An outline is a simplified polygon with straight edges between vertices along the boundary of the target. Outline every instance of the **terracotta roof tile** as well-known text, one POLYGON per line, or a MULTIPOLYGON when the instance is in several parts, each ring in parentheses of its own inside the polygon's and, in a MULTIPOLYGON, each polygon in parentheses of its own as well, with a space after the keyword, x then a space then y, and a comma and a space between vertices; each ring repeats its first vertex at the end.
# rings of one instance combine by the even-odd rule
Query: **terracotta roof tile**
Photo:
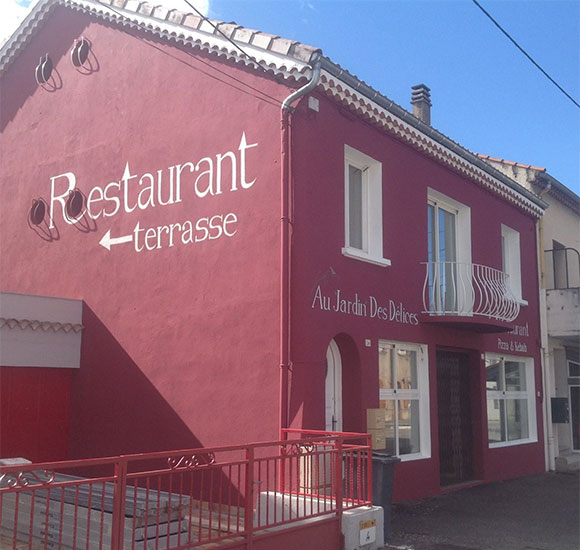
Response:
POLYGON ((171 9, 173 10, 170 10, 166 18, 166 20, 172 23, 177 25, 181 25, 183 20, 185 16, 185 14, 175 9, 171 9))
MULTIPOLYGON (((147 2, 142 2, 143 3, 140 3, 137 12, 143 15, 150 16, 151 17, 155 7, 147 2)), ((106 0, 102 0, 103 3, 111 3, 106 0)), ((115 0, 113 0, 114 4, 115 0)))
POLYGON ((265 33, 256 33, 252 39, 252 45, 259 47, 263 49, 269 49, 272 42, 272 40, 276 39, 277 37, 273 35, 265 33))
POLYGON ((251 40, 256 31, 242 27, 237 28, 233 37, 234 40, 240 42, 250 43, 251 40))
POLYGON ((291 55, 291 48, 296 42, 283 38, 279 37, 272 41, 271 47, 269 48, 273 51, 282 55, 291 55))
POLYGON ((491 155, 485 155, 477 153, 473 153, 478 157, 484 160, 488 160, 492 162, 495 162, 510 166, 514 166, 525 169, 529 169, 540 172, 546 172, 546 168, 533 166, 520 163, 490 156, 491 155))
POLYGON ((227 23, 223 22, 225 23, 219 23, 217 26, 222 33, 230 39, 237 29, 241 28, 240 26, 233 22, 231 23, 227 23))
POLYGON ((184 26, 188 27, 192 29, 196 29, 200 26, 199 25, 202 20, 199 16, 192 14, 186 14, 182 21, 181 25, 184 26))

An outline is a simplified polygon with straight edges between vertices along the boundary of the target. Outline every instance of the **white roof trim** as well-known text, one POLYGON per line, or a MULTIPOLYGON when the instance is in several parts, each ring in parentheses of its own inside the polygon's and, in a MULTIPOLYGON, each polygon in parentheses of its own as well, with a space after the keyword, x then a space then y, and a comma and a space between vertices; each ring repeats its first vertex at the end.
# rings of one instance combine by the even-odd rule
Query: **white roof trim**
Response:
MULTIPOLYGON (((20 48, 19 43, 32 35, 45 17, 57 5, 64 5, 76 10, 88 12, 97 17, 134 28, 141 28, 158 36, 186 45, 197 45, 206 50, 232 57, 254 67, 255 63, 250 60, 226 38, 218 34, 214 34, 214 28, 206 21, 202 22, 201 29, 193 29, 186 26, 118 7, 113 7, 95 0, 40 0, 13 35, 5 42, 0 51, 0 72, 4 69, 18 53, 20 48)), ((287 76, 301 77, 312 69, 309 64, 293 57, 255 46, 250 43, 233 40, 242 50, 255 59, 265 68, 282 72, 287 76)), ((137 8, 142 3, 134 1, 137 8)))
POLYGON ((401 139, 413 145, 457 171, 464 174, 513 203, 517 204, 526 211, 536 216, 540 216, 544 212, 541 208, 526 197, 480 168, 471 163, 435 140, 429 137, 381 106, 359 92, 327 71, 322 70, 319 87, 343 104, 347 104, 360 115, 365 116, 391 133, 395 134, 401 139))
MULTIPOLYGON (((183 38, 180 42, 186 43, 191 41, 196 42, 202 39, 211 49, 226 50, 237 57, 247 59, 240 50, 235 48, 231 42, 222 36, 213 34, 214 30, 206 21, 201 25, 210 31, 206 33, 203 29, 189 30, 185 26, 154 18, 129 10, 110 6, 91 0, 63 0, 68 4, 81 6, 93 12, 98 10, 109 15, 109 18, 119 19, 119 13, 137 26, 147 29, 158 35, 173 36, 178 39, 183 38)), ((288 56, 253 46, 245 42, 240 42, 233 40, 243 50, 260 62, 280 68, 285 67, 288 72, 296 71, 301 72, 305 69, 310 68, 308 64, 288 56)))

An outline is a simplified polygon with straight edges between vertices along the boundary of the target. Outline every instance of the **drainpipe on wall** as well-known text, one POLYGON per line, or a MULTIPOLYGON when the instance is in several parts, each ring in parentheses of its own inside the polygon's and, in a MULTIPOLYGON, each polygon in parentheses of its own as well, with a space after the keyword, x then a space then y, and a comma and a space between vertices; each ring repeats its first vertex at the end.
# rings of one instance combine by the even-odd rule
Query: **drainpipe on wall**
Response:
MULTIPOLYGON (((542 378, 544 396, 543 403, 544 430, 545 452, 545 467, 547 471, 555 470, 555 458, 556 454, 551 411, 552 383, 550 364, 548 337, 547 315, 546 304, 546 271, 544 253, 544 221, 542 216, 537 223, 537 235, 538 257, 540 280, 540 315, 541 337, 541 356, 542 378)), ((551 190, 551 183, 549 183, 538 195, 540 199, 551 190)))
POLYGON ((312 76, 309 82, 285 98, 281 105, 281 216, 280 277, 280 352, 279 417, 280 439, 284 438, 281 431, 289 426, 289 374, 291 362, 289 349, 290 313, 290 261, 291 257, 290 220, 291 157, 291 131, 290 119, 293 110, 291 104, 302 97, 316 87, 320 77, 321 67, 320 52, 314 54, 311 62, 312 76))

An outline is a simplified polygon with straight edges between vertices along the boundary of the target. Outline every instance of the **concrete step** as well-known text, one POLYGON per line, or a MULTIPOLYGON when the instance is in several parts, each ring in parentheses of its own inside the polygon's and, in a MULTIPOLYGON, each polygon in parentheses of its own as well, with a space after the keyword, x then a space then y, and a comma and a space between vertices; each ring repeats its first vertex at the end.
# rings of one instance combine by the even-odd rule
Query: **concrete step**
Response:
POLYGON ((555 462, 556 471, 561 472, 572 472, 580 470, 580 452, 570 452, 556 457, 555 462))

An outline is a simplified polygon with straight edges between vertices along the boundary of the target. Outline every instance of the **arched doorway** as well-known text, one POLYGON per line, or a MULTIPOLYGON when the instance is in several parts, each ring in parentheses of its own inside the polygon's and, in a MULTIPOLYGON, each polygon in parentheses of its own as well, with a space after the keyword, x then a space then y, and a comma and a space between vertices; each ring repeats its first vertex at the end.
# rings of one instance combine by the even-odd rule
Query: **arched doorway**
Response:
POLYGON ((342 431, 343 427, 342 400, 342 360, 339 348, 334 339, 328 345, 326 356, 326 363, 327 367, 326 371, 325 390, 325 429, 328 431, 342 431))

